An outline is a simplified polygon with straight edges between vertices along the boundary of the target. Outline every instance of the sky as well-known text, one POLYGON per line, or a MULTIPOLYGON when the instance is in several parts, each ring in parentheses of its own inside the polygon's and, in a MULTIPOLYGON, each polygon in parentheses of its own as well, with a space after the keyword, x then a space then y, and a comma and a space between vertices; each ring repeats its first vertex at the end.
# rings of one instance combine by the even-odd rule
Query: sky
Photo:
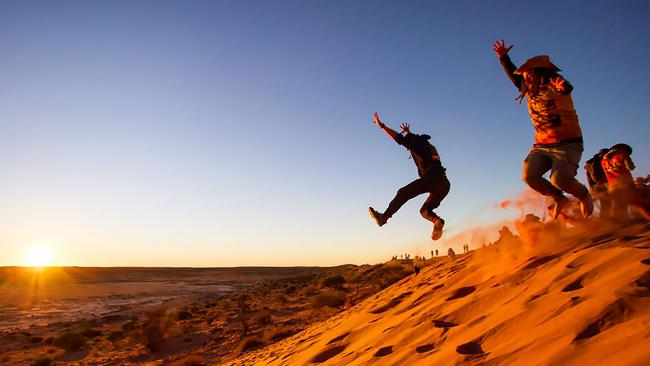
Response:
MULTIPOLYGON (((522 193, 521 164, 533 142, 533 128, 525 106, 513 100, 519 95, 502 70, 490 44, 500 38, 515 46, 509 54, 517 65, 533 56, 547 53, 575 88, 573 95, 586 145, 581 165, 600 148, 623 142, 632 146, 637 176, 650 174, 650 102, 649 1, 548 1, 541 10, 538 2, 506 1, 153 1, 0 1, 0 265, 23 265, 32 246, 50 247, 55 265, 104 266, 160 266, 323 265, 375 263, 401 253, 424 254, 446 243, 430 241, 431 224, 418 214, 425 195, 408 202, 384 227, 378 228, 366 212, 369 205, 383 211, 397 189, 418 177, 409 153, 370 123, 375 110, 391 128, 408 121, 413 132, 431 134, 453 187, 437 212, 446 219, 446 238, 477 226, 488 226, 519 213, 496 209, 497 203, 522 193)), ((582 167, 577 176, 585 181, 582 167)))

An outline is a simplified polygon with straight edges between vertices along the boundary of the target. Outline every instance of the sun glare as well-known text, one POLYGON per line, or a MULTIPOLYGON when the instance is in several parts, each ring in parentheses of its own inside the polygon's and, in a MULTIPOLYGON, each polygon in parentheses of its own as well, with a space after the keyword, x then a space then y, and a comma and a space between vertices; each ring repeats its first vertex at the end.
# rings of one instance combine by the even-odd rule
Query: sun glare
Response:
POLYGON ((53 252, 51 247, 44 245, 37 245, 39 246, 34 246, 28 249, 27 256, 27 265, 33 267, 42 267, 51 266, 53 262, 53 252))

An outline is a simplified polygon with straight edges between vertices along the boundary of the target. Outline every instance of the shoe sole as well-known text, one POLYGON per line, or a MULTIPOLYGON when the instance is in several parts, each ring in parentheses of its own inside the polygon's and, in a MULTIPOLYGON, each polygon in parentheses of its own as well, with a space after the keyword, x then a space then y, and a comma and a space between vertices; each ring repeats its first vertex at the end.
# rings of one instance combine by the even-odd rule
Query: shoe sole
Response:
POLYGON ((374 220, 379 227, 383 226, 384 225, 380 223, 379 219, 376 215, 374 210, 370 207, 368 209, 370 215, 374 220))

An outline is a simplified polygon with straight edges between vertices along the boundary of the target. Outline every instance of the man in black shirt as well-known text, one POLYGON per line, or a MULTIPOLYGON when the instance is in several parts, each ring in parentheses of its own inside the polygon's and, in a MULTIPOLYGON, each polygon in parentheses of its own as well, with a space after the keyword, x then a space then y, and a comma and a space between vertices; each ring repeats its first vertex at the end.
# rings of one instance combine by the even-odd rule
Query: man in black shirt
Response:
POLYGON ((379 226, 383 226, 392 215, 407 201, 421 194, 428 193, 429 196, 419 211, 422 216, 433 223, 434 228, 431 237, 434 241, 442 236, 444 220, 434 213, 433 209, 437 208, 449 192, 450 186, 436 148, 427 141, 432 137, 425 134, 420 135, 411 133, 409 123, 404 123, 400 125, 402 133, 398 133, 381 122, 376 112, 374 124, 383 130, 400 145, 408 149, 417 167, 420 178, 399 189, 385 212, 381 213, 369 206, 369 212, 379 226))

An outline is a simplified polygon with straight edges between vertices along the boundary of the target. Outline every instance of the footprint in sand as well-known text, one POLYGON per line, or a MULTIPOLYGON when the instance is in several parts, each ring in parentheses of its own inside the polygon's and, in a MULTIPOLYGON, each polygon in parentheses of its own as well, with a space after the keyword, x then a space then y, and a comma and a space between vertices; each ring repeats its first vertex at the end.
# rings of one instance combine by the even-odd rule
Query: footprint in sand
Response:
POLYGON ((334 338, 327 343, 327 345, 338 342, 346 338, 350 333, 351 332, 347 332, 339 336, 334 338))
POLYGON ((326 349, 314 357, 311 361, 311 362, 316 363, 322 363, 339 354, 346 349, 346 345, 340 345, 342 346, 338 346, 326 349))
POLYGON ((382 357, 391 354, 393 351, 393 347, 392 345, 390 346, 383 347, 377 351, 374 355, 374 357, 382 357))
POLYGON ((650 296, 650 271, 646 271, 644 274, 635 281, 635 285, 637 286, 645 289, 645 293, 641 294, 643 296, 650 296))
POLYGON ((441 320, 433 320, 434 326, 434 327, 439 328, 449 328, 458 326, 458 324, 441 320))
POLYGON ((419 346, 415 349, 417 353, 423 353, 431 351, 434 348, 433 344, 426 344, 419 346))
POLYGON ((617 236, 612 233, 607 233, 599 235, 591 238, 591 243, 599 243, 610 241, 615 239, 616 237, 617 236))
POLYGON ((569 292, 577 290, 583 288, 582 281, 583 281, 583 277, 579 277, 578 279, 567 285, 562 289, 562 292, 569 292))
POLYGON ((642 260, 641 259, 641 263, 646 265, 650 265, 650 258, 646 258, 642 260))
POLYGON ((485 352, 482 348, 480 343, 477 341, 472 341, 467 343, 457 346, 456 352, 460 354, 467 355, 471 355, 484 354, 485 352))
POLYGON ((528 263, 524 268, 523 266, 522 270, 526 270, 533 269, 542 265, 556 258, 558 256, 556 255, 548 255, 550 256, 538 257, 540 258, 534 257, 533 257, 529 259, 530 263, 528 263))
POLYGON ((619 240, 626 242, 641 239, 646 238, 643 236, 633 235, 627 235, 629 236, 624 236, 619 240))
POLYGON ((465 297, 477 290, 475 286, 468 286, 466 287, 462 287, 457 289, 451 296, 446 299, 446 301, 448 301, 465 297))
POLYGON ((393 308, 398 305, 406 298, 412 294, 411 290, 402 294, 392 299, 387 303, 384 305, 370 311, 370 313, 375 314, 379 314, 387 311, 393 308))
POLYGON ((604 308, 602 312, 597 316, 595 320, 575 336, 573 342, 577 342, 581 340, 591 338, 599 334, 603 331, 612 327, 617 324, 624 322, 628 318, 633 311, 622 297, 604 308))

